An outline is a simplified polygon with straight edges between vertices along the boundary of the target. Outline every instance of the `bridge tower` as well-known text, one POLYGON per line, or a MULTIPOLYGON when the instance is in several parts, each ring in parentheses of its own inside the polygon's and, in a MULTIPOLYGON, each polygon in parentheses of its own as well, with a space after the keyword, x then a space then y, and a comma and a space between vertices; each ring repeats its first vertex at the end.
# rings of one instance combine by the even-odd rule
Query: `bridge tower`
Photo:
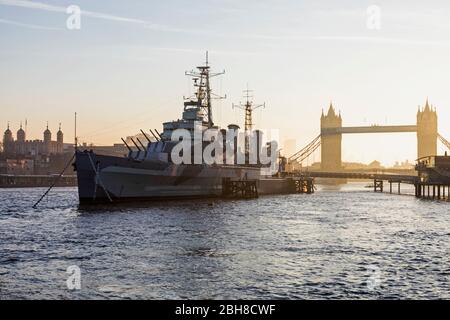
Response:
MULTIPOLYGON (((342 159, 341 152, 342 138, 342 134, 321 134, 321 169, 324 171, 338 171, 342 169, 342 159)), ((322 109, 321 124, 321 129, 330 128, 342 128, 342 119, 340 113, 337 115, 333 106, 331 102, 327 115, 324 114, 322 109)))
POLYGON ((436 111, 433 107, 429 105, 428 98, 425 107, 421 111, 420 106, 417 115, 417 132, 418 154, 418 158, 429 156, 433 156, 437 155, 438 124, 437 119, 437 115, 436 111))

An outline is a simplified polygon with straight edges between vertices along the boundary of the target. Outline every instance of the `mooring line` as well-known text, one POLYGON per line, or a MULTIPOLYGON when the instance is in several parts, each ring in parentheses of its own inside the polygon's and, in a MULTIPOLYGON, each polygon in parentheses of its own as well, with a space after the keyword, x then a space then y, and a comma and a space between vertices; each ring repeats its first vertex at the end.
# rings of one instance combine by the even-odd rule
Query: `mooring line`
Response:
POLYGON ((46 197, 51 190, 56 184, 59 180, 70 165, 75 157, 75 152, 63 170, 48 189, 41 197, 32 207, 34 209, 36 209, 37 205, 46 197))
MULTIPOLYGON (((92 167, 96 175, 96 181, 97 179, 100 184, 100 185, 103 189, 106 195, 110 202, 113 202, 112 198, 110 196, 108 191, 105 187, 100 176, 100 174, 98 170, 96 168, 89 152, 87 153, 92 167)), ((96 190, 93 198, 95 199, 96 195, 96 190)), ((97 185, 97 181, 96 182, 97 185)))

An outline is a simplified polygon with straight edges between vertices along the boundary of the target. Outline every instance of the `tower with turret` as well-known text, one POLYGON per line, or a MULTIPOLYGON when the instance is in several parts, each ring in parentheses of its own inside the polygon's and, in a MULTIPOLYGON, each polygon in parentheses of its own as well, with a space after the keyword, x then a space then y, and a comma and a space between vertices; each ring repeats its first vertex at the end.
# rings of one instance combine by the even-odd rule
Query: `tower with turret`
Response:
POLYGON ((59 129, 57 133, 57 153, 63 153, 64 140, 63 137, 64 137, 63 133, 61 129, 61 122, 59 125, 59 129))
POLYGON ((419 108, 417 115, 417 132, 418 154, 418 158, 437 155, 438 124, 438 119, 436 111, 429 103, 427 99, 424 109, 419 108))
POLYGON ((322 109, 321 124, 321 170, 326 171, 338 171, 342 169, 342 157, 341 153, 342 137, 342 133, 332 133, 328 132, 325 134, 323 129, 332 128, 342 128, 342 118, 340 114, 336 114, 336 112, 331 102, 327 114, 325 115, 322 109))
POLYGON ((44 140, 43 139, 44 147, 44 153, 46 154, 50 154, 51 152, 51 132, 48 127, 48 122, 47 125, 46 129, 43 134, 44 140))
POLYGON ((21 123, 16 135, 16 140, 15 140, 8 121, 8 126, 3 135, 3 152, 11 156, 18 156, 37 155, 44 154, 42 155, 60 154, 64 153, 64 136, 61 127, 61 123, 59 126, 59 130, 57 133, 57 137, 56 141, 52 141, 52 134, 47 124, 46 130, 43 133, 43 140, 26 140, 26 132, 23 128, 21 123))
POLYGON ((26 141, 26 136, 25 132, 22 127, 22 123, 21 122, 19 130, 17 132, 17 142, 22 142, 22 143, 26 141))
POLYGON ((26 134, 22 127, 22 122, 20 125, 19 131, 18 129, 16 136, 17 138, 15 145, 15 152, 18 154, 22 155, 26 153, 26 143, 25 145, 26 139, 26 134))
POLYGON ((7 127, 7 128, 4 133, 3 140, 3 149, 4 153, 13 153, 14 151, 14 139, 12 133, 11 129, 10 131, 9 121, 7 127))

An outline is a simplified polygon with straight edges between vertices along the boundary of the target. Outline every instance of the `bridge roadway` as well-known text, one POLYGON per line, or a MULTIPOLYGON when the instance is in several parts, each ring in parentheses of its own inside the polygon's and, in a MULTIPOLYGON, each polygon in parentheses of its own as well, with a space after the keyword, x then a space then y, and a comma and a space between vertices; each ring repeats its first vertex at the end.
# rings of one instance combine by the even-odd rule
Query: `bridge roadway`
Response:
POLYGON ((323 135, 347 134, 371 133, 385 133, 408 132, 417 132, 417 125, 409 125, 387 126, 383 126, 373 125, 371 126, 348 127, 326 128, 322 128, 321 133, 323 135))
POLYGON ((316 172, 312 171, 308 172, 304 171, 306 172, 301 172, 294 174, 299 176, 315 178, 324 178, 347 179, 352 179, 375 180, 380 180, 392 182, 397 182, 401 183, 414 184, 419 182, 419 177, 415 175, 410 175, 388 174, 373 173, 353 172, 316 172))

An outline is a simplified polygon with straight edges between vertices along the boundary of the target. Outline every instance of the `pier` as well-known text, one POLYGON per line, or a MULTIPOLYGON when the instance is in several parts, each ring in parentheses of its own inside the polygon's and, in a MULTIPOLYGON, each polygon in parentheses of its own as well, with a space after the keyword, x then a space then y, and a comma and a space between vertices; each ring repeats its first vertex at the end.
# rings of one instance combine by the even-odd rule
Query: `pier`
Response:
POLYGON ((354 172, 313 172, 302 172, 290 173, 295 176, 299 176, 303 178, 303 179, 322 178, 345 180, 349 179, 360 180, 366 180, 373 181, 373 188, 374 192, 384 192, 384 184, 385 182, 389 183, 389 193, 393 194, 393 185, 396 184, 398 185, 398 194, 401 194, 401 183, 405 184, 416 185, 421 181, 418 175, 409 175, 387 174, 374 173, 354 172))
POLYGON ((222 193, 223 197, 228 198, 250 199, 254 198, 258 198, 257 181, 255 180, 232 180, 228 178, 224 178, 222 185, 222 193))
POLYGON ((450 156, 444 155, 446 156, 436 156, 424 157, 418 160, 416 167, 419 179, 415 186, 415 193, 416 197, 426 199, 444 200, 449 201, 450 199, 450 156))
POLYGON ((314 193, 315 189, 314 183, 314 179, 311 177, 299 176, 301 177, 295 177, 287 178, 289 182, 290 186, 290 193, 309 194, 310 194, 314 193))
POLYGON ((389 193, 394 194, 394 185, 397 185, 397 193, 401 195, 401 184, 406 184, 413 185, 415 189, 415 196, 422 199, 441 200, 450 201, 450 156, 432 156, 419 159, 416 167, 417 175, 409 175, 387 174, 356 172, 323 172, 319 171, 303 172, 295 172, 289 173, 289 176, 300 177, 296 179, 308 179, 319 178, 340 179, 373 180, 373 192, 385 192, 384 183, 389 183, 389 193))
POLYGON ((441 200, 450 201, 450 185, 438 184, 431 184, 419 183, 415 185, 415 195, 418 199, 419 198, 434 200, 441 200))
POLYGON ((331 172, 313 171, 307 172, 303 171, 296 174, 303 177, 316 178, 349 179, 386 181, 391 182, 399 182, 404 183, 413 184, 417 182, 419 178, 417 175, 409 175, 387 174, 372 173, 354 172, 331 172))

